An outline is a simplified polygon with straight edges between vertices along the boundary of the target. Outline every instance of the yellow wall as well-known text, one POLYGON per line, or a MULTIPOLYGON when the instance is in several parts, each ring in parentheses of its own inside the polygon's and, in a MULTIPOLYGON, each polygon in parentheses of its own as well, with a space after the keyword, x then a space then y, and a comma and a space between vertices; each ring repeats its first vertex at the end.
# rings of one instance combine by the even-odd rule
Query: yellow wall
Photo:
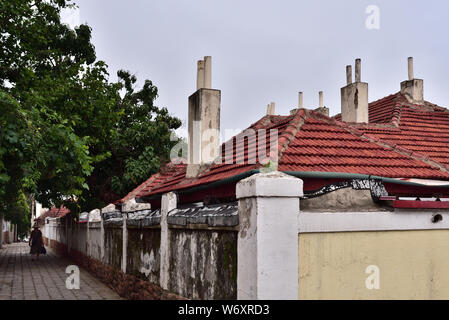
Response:
POLYGON ((334 233, 312 233, 299 235, 299 299, 449 299, 449 230, 427 230, 421 231, 352 232, 334 233), (370 265, 377 265, 380 270, 380 290, 368 290, 364 284, 369 275, 364 270, 370 265))

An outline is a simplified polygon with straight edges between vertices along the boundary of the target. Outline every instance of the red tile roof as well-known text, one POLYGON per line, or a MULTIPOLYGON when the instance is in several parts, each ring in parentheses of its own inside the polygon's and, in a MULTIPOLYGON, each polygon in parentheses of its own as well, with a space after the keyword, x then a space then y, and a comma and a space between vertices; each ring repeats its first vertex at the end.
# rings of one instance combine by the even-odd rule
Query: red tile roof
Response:
POLYGON ((369 124, 349 124, 339 121, 340 115, 331 118, 314 111, 299 108, 295 114, 287 116, 266 116, 247 128, 254 130, 255 134, 243 140, 244 131, 222 145, 222 160, 225 160, 225 149, 232 146, 232 163, 215 164, 195 178, 186 178, 186 164, 170 164, 160 172, 154 175, 126 196, 121 202, 136 197, 146 196, 208 184, 259 168, 261 164, 254 161, 258 155, 258 145, 264 140, 268 151, 271 142, 268 129, 277 129, 279 134, 278 144, 279 160, 278 171, 303 171, 336 172, 368 174, 393 178, 416 178, 442 180, 449 180, 449 151, 449 113, 446 109, 426 102, 421 106, 410 104, 399 92, 369 104, 369 124), (267 129, 266 133, 259 133, 258 129, 267 129), (237 164, 237 159, 244 159, 244 163, 237 164))
POLYGON ((37 220, 45 220, 46 217, 54 218, 59 217, 63 217, 69 213, 70 213, 70 210, 64 206, 59 207, 61 208, 54 207, 37 217, 37 220))
POLYGON ((426 101, 421 104, 415 104, 411 103, 400 92, 374 102, 369 105, 370 120, 370 124, 351 124, 355 127, 370 137, 381 140, 387 144, 408 150, 413 155, 433 162, 437 165, 440 165, 446 169, 449 168, 449 110, 426 101), (386 116, 385 110, 389 110, 389 116, 386 116), (383 122, 388 118, 390 122, 383 122))

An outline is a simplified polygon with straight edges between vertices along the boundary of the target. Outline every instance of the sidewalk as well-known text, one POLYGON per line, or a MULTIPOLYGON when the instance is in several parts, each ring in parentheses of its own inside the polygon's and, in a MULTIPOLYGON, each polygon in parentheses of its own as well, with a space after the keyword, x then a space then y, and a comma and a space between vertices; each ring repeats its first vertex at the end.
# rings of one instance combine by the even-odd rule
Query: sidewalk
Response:
POLYGON ((57 256, 47 249, 47 254, 39 256, 39 261, 31 261, 32 257, 29 253, 29 247, 27 243, 14 243, 16 244, 4 245, 0 252, 0 300, 107 300, 111 300, 122 299, 116 293, 91 275, 85 270, 80 267, 80 289, 67 289, 65 283, 69 274, 65 274, 66 266, 74 264, 68 260, 57 256))

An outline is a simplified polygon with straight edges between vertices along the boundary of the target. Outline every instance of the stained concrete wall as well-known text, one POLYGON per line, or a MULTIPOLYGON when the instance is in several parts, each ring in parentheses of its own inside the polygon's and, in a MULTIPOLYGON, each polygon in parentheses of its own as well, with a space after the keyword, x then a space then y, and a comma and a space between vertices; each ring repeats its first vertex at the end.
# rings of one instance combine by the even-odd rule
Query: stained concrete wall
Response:
MULTIPOLYGON (((81 224, 75 224, 73 230, 72 228, 71 237, 71 249, 77 250, 78 251, 84 254, 87 254, 87 225, 88 224, 85 223, 81 224)), ((60 232, 64 232, 62 227, 60 232)))
POLYGON ((94 222, 96 223, 90 223, 89 227, 90 249, 90 256, 98 260, 101 260, 101 250, 102 242, 101 235, 102 237, 101 231, 101 227, 99 222, 94 222))
MULTIPOLYGON (((192 299, 237 299, 237 231, 218 228, 213 229, 206 226, 193 229, 171 225, 169 229, 169 246, 168 290, 181 296, 192 299)), ((161 273, 161 230, 159 224, 151 227, 138 228, 129 226, 127 246, 126 273, 159 285, 161 273)), ((104 260, 101 259, 102 232, 100 223, 90 223, 89 229, 90 249, 90 256, 112 266, 118 270, 122 270, 123 242, 123 229, 121 225, 111 224, 104 226, 104 260)), ((88 256, 87 235, 87 223, 68 225, 67 232, 65 222, 61 223, 60 219, 54 219, 50 224, 46 224, 44 228, 44 236, 50 240, 56 246, 62 245, 66 247, 65 251, 75 250, 88 256)))
POLYGON ((171 244, 170 257, 169 280, 169 290, 189 298, 196 299, 237 299, 236 287, 237 269, 237 232, 233 231, 218 231, 198 230, 172 229, 170 231, 170 240, 171 244))
POLYGON ((122 257, 122 243, 123 239, 122 234, 122 227, 106 227, 104 233, 105 237, 104 241, 105 249, 105 263, 110 265, 118 269, 121 269, 122 257))
POLYGON ((338 212, 363 211, 386 211, 387 209, 374 202, 372 198, 370 190, 355 190, 351 188, 345 188, 336 190, 314 198, 300 200, 300 210, 303 211, 330 212, 334 211, 338 212))
POLYGON ((161 234, 160 229, 154 228, 146 228, 142 229, 134 228, 128 228, 127 264, 127 273, 131 274, 154 283, 158 284, 160 277, 160 244, 161 234))
POLYGON ((409 230, 407 231, 348 232, 308 233, 299 235, 299 299, 449 299, 449 230, 409 230), (365 284, 370 274, 365 272, 369 265, 377 266, 379 270, 379 289, 368 289, 365 284))

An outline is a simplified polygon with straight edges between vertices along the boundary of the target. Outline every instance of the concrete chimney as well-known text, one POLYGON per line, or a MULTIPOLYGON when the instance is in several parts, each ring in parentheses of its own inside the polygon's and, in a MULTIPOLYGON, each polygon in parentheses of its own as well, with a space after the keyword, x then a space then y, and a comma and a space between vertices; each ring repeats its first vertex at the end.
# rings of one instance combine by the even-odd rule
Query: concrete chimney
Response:
POLYGON ((204 62, 203 60, 199 60, 197 63, 197 90, 198 90, 204 87, 204 62))
POLYGON ((206 88, 210 89, 211 87, 211 66, 212 60, 211 56, 205 56, 204 59, 204 88, 206 88))
POLYGON ((323 108, 323 91, 319 91, 319 108, 323 108))
POLYGON ((186 175, 192 177, 197 175, 199 170, 199 165, 210 163, 219 155, 220 147, 220 141, 219 137, 220 127, 220 116, 221 90, 211 89, 211 57, 204 57, 204 61, 199 61, 198 66, 197 91, 188 98, 188 124, 189 142, 188 157, 189 163, 186 175), (201 66, 204 66, 203 73, 201 73, 201 66), (203 82, 201 86, 201 77, 203 82))
POLYGON ((408 57, 408 80, 401 82, 401 93, 406 96, 409 102, 418 104, 423 102, 423 79, 414 79, 413 62, 413 57, 408 57))
POLYGON ((276 103, 272 102, 271 103, 267 105, 267 115, 274 115, 275 113, 275 104, 276 103))
POLYGON ((329 116, 329 109, 326 107, 324 107, 323 98, 323 91, 319 91, 319 107, 314 110, 314 111, 319 112, 325 115, 329 116))
POLYGON ((346 73, 347 85, 350 85, 352 82, 352 67, 353 66, 350 65, 346 66, 346 73))
POLYGON ((299 92, 298 95, 298 108, 303 108, 303 92, 299 92))
POLYGON ((341 89, 341 109, 342 121, 349 122, 368 123, 368 83, 361 82, 361 60, 356 58, 355 65, 355 82, 352 84, 352 73, 350 65, 346 67, 346 79, 347 85, 341 89))
POLYGON ((199 60, 197 64, 197 90, 201 89, 202 88, 211 88, 211 56, 206 56, 205 55, 204 60, 199 60))

